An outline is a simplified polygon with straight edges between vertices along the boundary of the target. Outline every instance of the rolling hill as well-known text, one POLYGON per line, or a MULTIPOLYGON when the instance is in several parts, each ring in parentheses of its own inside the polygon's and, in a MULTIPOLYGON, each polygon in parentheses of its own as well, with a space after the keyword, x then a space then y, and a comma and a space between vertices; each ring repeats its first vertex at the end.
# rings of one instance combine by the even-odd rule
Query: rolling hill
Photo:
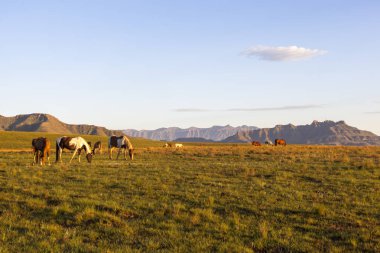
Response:
POLYGON ((34 113, 32 114, 19 115, 12 117, 6 117, 0 115, 0 130, 9 131, 37 132, 44 132, 64 134, 81 134, 92 135, 109 136, 115 134, 122 134, 121 131, 116 131, 105 129, 107 128, 91 125, 82 124, 78 125, 68 124, 62 122, 53 116, 48 114, 38 113, 34 113))
POLYGON ((250 142, 254 140, 263 142, 267 140, 273 140, 277 138, 284 138, 288 143, 295 144, 308 144, 331 145, 367 146, 370 145, 380 145, 380 137, 368 131, 360 130, 354 127, 348 125, 343 121, 333 122, 335 121, 326 121, 322 122, 314 121, 309 125, 304 125, 296 126, 291 124, 285 125, 278 125, 273 128, 265 128, 249 131, 240 131, 234 135, 221 141, 224 142, 236 143, 241 142, 250 142))

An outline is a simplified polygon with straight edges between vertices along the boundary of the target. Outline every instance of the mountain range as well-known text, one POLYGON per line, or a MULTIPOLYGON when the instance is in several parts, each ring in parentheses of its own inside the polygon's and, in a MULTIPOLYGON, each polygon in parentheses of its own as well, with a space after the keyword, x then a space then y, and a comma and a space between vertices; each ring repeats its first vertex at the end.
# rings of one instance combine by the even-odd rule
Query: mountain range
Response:
POLYGON ((357 146, 380 145, 380 137, 368 131, 360 130, 354 127, 348 125, 343 121, 333 122, 335 121, 326 121, 322 122, 314 121, 309 125, 304 125, 296 126, 291 124, 285 125, 278 125, 273 128, 265 128, 249 131, 241 131, 221 141, 234 143, 243 142, 259 141, 264 142, 268 140, 272 141, 277 138, 285 139, 289 144, 307 144, 330 145, 346 145, 357 146))
POLYGON ((229 125, 224 126, 213 126, 209 128, 202 128, 192 127, 184 129, 176 127, 165 128, 161 128, 154 130, 142 130, 140 131, 132 129, 122 130, 127 135, 133 137, 140 137, 148 139, 172 141, 177 139, 188 138, 202 138, 208 140, 216 141, 220 141, 235 134, 240 131, 248 131, 258 129, 257 127, 253 126, 243 126, 233 127, 229 125))
POLYGON ((6 117, 0 115, 0 130, 9 131, 41 132, 45 132, 65 134, 81 134, 92 135, 109 136, 114 134, 119 135, 123 133, 120 131, 116 131, 105 129, 107 128, 91 125, 82 124, 78 125, 68 124, 62 122, 53 116, 48 114, 38 113, 31 114, 19 115, 12 117, 6 117))
POLYGON ((201 128, 191 127, 186 129, 182 129, 177 127, 163 128, 155 130, 141 130, 141 131, 130 129, 122 131, 120 130, 110 130, 99 126, 83 124, 76 125, 63 123, 52 115, 40 113, 35 113, 31 114, 19 115, 11 117, 0 116, 0 130, 9 131, 44 132, 67 134, 75 134, 98 135, 105 136, 125 134, 132 137, 139 137, 156 140, 199 142, 206 142, 245 143, 253 141, 258 141, 263 142, 280 138, 284 139, 290 144, 347 145, 365 146, 368 145, 380 145, 380 137, 368 131, 360 130, 354 127, 348 125, 343 121, 326 121, 322 122, 314 121, 309 125, 302 125, 296 126, 292 124, 284 125, 278 125, 272 128, 265 128, 259 129, 253 126, 247 126, 233 127, 229 125, 223 126, 215 126, 208 128, 201 128))

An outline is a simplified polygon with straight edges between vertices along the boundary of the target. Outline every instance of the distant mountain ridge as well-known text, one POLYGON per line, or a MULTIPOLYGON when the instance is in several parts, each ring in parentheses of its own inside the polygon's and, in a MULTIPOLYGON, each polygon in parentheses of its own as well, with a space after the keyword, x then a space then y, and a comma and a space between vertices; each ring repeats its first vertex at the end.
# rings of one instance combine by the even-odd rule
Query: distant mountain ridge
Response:
POLYGON ((240 131, 234 135, 222 140, 222 142, 228 142, 232 143, 241 142, 250 142, 254 140, 264 142, 267 140, 273 140, 277 138, 282 138, 291 144, 308 144, 331 145, 344 145, 357 146, 380 145, 380 137, 368 131, 360 130, 354 127, 348 125, 343 121, 333 122, 335 121, 326 121, 322 122, 314 121, 309 125, 304 125, 296 126, 291 124, 285 125, 278 125, 273 128, 265 128, 249 131, 240 131))
POLYGON ((265 142, 267 140, 273 140, 277 138, 283 138, 290 144, 346 145, 357 146, 364 146, 373 145, 380 146, 380 137, 368 131, 360 130, 354 127, 348 125, 343 121, 326 121, 322 122, 314 121, 309 125, 304 125, 296 126, 291 124, 285 125, 278 125, 272 128, 265 128, 259 129, 253 126, 242 126, 238 127, 226 126, 215 126, 208 128, 198 128, 194 127, 183 129, 175 127, 167 128, 162 128, 155 130, 126 130, 122 131, 105 129, 107 128, 92 125, 82 124, 75 125, 63 123, 52 115, 41 113, 34 113, 10 117, 0 116, 0 131, 51 132, 49 133, 71 134, 102 135, 100 136, 121 135, 124 133, 129 136, 157 140, 196 142, 211 142, 216 141, 230 143, 240 143, 255 141, 265 142))
POLYGON ((154 130, 142 130, 140 131, 132 129, 128 129, 123 131, 126 135, 133 137, 140 137, 148 139, 173 141, 174 140, 184 138, 201 138, 214 141, 219 141, 224 139, 235 134, 240 131, 244 131, 253 130, 258 128, 254 126, 245 126, 233 127, 229 125, 224 126, 213 126, 209 128, 202 128, 192 127, 184 129, 176 127, 165 128, 161 128, 154 130))
POLYGON ((182 142, 199 143, 209 143, 216 142, 218 141, 214 141, 209 139, 201 138, 197 138, 197 137, 195 138, 179 138, 174 140, 174 142, 182 142))
POLYGON ((34 113, 32 114, 19 115, 12 117, 6 117, 0 115, 0 130, 9 131, 41 132, 45 132, 67 134, 81 134, 92 135, 109 136, 114 134, 119 135, 123 133, 120 131, 109 130, 104 127, 98 127, 100 126, 81 124, 77 125, 71 124, 67 124, 62 122, 53 116, 48 114, 40 113, 34 113))

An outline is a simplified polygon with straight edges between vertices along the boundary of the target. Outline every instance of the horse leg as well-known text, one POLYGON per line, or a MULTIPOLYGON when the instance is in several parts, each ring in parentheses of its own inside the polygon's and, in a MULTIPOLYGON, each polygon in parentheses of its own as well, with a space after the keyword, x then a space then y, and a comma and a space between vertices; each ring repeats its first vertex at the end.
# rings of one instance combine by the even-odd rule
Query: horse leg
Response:
POLYGON ((124 149, 124 159, 127 160, 127 149, 124 149))
POLYGON ((112 147, 108 149, 109 153, 109 159, 113 160, 112 159, 112 147))
POLYGON ((32 165, 35 165, 36 161, 36 149, 33 149, 33 161, 32 165))
POLYGON ((118 159, 122 148, 120 147, 118 151, 117 157, 117 161, 118 159))
POLYGON ((70 164, 72 160, 75 156, 77 152, 77 150, 76 148, 72 157, 69 162, 70 164))
POLYGON ((113 147, 112 147, 108 149, 109 153, 109 159, 112 160, 112 155, 113 147))
POLYGON ((78 162, 80 162, 80 158, 82 149, 78 149, 77 154, 78 152, 78 162))
POLYGON ((63 149, 57 144, 56 145, 56 164, 58 161, 62 162, 62 157, 61 159, 63 149))
POLYGON ((59 152, 59 159, 62 164, 62 157, 63 149, 60 149, 59 152))
POLYGON ((36 164, 40 164, 41 162, 41 155, 42 155, 41 151, 37 150, 36 159, 36 164))
POLYGON ((44 160, 44 152, 42 151, 40 151, 40 156, 39 154, 40 161, 39 159, 39 163, 42 167, 44 160))
POLYGON ((46 153, 47 159, 48 161, 48 165, 50 165, 50 152, 49 149, 46 153))

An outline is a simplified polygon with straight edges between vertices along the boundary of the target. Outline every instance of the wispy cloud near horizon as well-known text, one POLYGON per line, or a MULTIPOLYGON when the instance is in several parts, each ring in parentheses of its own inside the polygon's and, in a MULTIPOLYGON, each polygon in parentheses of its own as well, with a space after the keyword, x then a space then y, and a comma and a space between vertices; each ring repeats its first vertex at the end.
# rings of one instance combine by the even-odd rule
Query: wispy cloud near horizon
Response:
POLYGON ((295 46, 278 46, 278 47, 258 45, 253 47, 249 48, 242 52, 242 54, 248 57, 256 57, 261 60, 272 61, 287 61, 300 60, 310 58, 317 56, 323 55, 327 53, 327 51, 318 49, 311 49, 295 46))
POLYGON ((324 106, 322 105, 296 105, 294 106, 271 107, 267 107, 247 108, 237 108, 221 109, 217 110, 217 109, 196 108, 179 108, 174 110, 174 111, 179 112, 208 112, 215 111, 236 112, 245 112, 266 111, 276 111, 297 110, 301 110, 310 109, 321 108, 324 106))
POLYGON ((212 111, 208 109, 194 108, 177 108, 179 109, 175 109, 174 111, 179 112, 203 112, 212 111))
POLYGON ((296 106, 291 106, 273 107, 267 107, 249 108, 234 108, 226 110, 228 111, 248 111, 246 112, 253 111, 277 111, 294 110, 298 110, 309 109, 320 108, 323 106, 321 105, 300 105, 296 106))

